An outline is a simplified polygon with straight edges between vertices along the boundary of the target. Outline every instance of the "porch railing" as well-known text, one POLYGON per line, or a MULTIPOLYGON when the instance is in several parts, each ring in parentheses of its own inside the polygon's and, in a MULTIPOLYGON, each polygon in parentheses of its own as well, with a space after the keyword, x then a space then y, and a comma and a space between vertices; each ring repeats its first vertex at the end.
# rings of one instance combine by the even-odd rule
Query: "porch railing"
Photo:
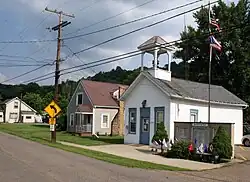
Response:
POLYGON ((76 128, 76 132, 92 132, 92 125, 82 125, 78 126, 77 124, 76 128))

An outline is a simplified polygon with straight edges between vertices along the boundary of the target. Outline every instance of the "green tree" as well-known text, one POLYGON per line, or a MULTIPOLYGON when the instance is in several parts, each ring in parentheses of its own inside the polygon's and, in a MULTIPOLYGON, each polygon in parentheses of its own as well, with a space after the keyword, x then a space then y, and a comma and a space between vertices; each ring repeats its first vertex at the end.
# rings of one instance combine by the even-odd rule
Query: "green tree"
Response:
POLYGON ((164 138, 167 143, 169 139, 168 138, 168 134, 166 130, 165 129, 164 123, 162 122, 161 122, 157 124, 157 128, 155 134, 152 139, 152 142, 155 141, 159 144, 161 145, 161 153, 163 153, 163 139, 164 141, 164 138))
POLYGON ((33 93, 28 93, 23 97, 23 101, 26 102, 26 103, 37 111, 40 112, 43 110, 43 100, 40 96, 39 94, 33 93))
MULTIPOLYGON (((249 1, 245 0, 239 0, 238 4, 232 3, 230 5, 226 5, 223 1, 219 1, 218 5, 212 7, 213 12, 212 16, 219 19, 219 23, 222 29, 221 33, 215 35, 218 40, 222 42, 223 49, 221 53, 213 52, 212 63, 212 74, 211 80, 213 84, 221 85, 247 102, 250 102, 250 95, 248 94, 250 87, 250 69, 249 65, 250 55, 249 48, 250 50, 250 28, 249 23, 250 25, 249 1)), ((181 49, 174 54, 176 58, 192 60, 189 65, 189 79, 196 81, 208 83, 208 71, 209 53, 208 30, 208 8, 203 8, 196 12, 195 12, 193 16, 197 24, 197 28, 189 26, 186 32, 181 32, 181 42, 176 45, 181 49)), ((249 107, 245 113, 244 119, 249 120, 248 114, 250 110, 249 107)))
POLYGON ((211 152, 214 152, 219 155, 220 158, 230 159, 232 155, 232 150, 231 139, 228 132, 222 127, 220 126, 217 131, 215 136, 212 141, 213 151, 211 152))

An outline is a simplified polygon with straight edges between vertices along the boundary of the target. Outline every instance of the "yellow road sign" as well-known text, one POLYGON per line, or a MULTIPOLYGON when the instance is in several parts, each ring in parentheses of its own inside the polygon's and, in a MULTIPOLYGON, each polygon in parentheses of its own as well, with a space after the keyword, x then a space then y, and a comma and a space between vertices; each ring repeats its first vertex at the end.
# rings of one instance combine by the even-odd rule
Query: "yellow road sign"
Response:
POLYGON ((49 115, 51 118, 55 117, 60 113, 61 109, 55 102, 53 99, 50 104, 44 109, 49 115))
POLYGON ((51 125, 55 125, 56 123, 56 118, 49 118, 49 124, 51 125))

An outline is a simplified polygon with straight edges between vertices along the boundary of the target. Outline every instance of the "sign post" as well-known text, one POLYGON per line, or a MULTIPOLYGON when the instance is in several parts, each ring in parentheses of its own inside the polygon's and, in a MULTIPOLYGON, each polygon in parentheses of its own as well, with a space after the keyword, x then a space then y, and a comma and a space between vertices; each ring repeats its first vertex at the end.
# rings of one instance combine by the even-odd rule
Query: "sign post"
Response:
POLYGON ((57 117, 60 112, 61 112, 61 108, 56 104, 54 100, 52 100, 50 104, 44 109, 48 114, 50 116, 49 121, 50 128, 51 134, 51 142, 56 142, 56 115, 57 117))

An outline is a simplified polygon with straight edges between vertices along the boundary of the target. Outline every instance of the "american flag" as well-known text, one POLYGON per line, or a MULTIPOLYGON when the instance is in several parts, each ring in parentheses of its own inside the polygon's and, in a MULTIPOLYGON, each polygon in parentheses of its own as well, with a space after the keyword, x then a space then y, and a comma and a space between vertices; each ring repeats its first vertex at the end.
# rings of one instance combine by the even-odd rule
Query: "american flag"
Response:
POLYGON ((210 22, 210 24, 216 27, 216 30, 220 32, 221 31, 220 27, 218 23, 218 19, 211 19, 210 22))
POLYGON ((222 47, 221 43, 217 41, 213 35, 210 35, 209 38, 210 42, 210 46, 214 48, 219 51, 221 51, 222 47))

